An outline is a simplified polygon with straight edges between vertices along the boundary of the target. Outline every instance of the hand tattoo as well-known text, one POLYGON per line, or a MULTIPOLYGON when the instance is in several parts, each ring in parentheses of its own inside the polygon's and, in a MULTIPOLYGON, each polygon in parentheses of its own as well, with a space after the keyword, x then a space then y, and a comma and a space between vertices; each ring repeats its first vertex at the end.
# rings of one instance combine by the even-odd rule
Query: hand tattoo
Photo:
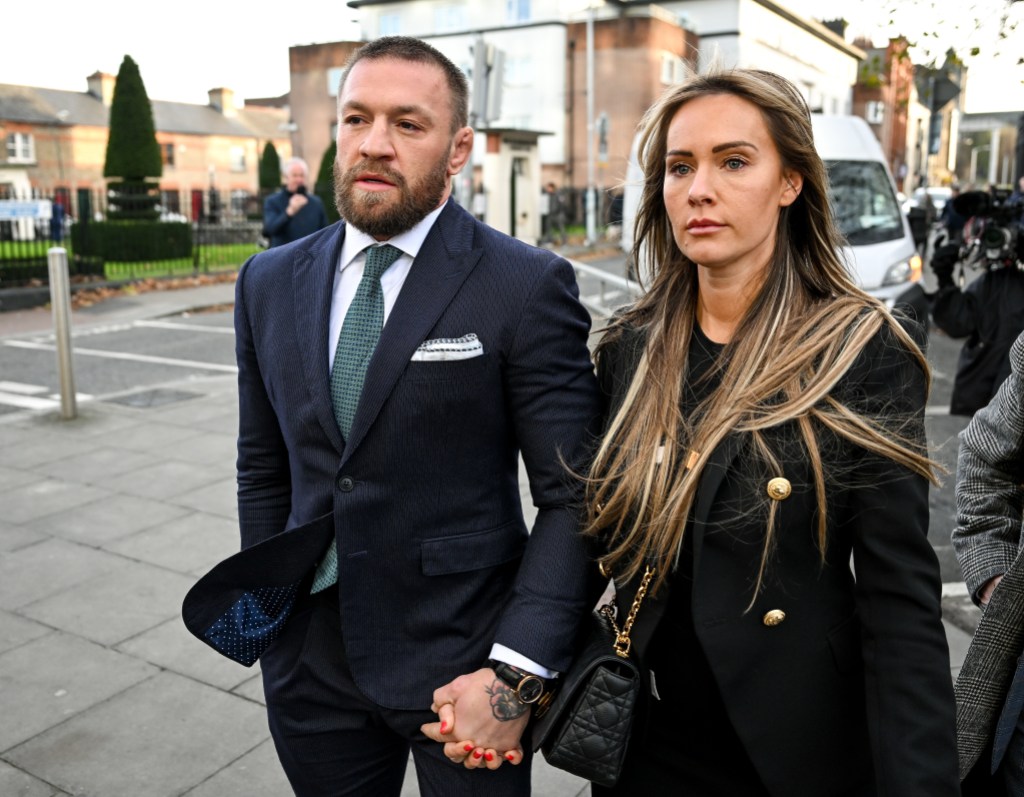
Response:
POLYGON ((511 721, 520 717, 528 711, 529 706, 518 699, 512 689, 500 679, 495 679, 490 687, 485 687, 487 693, 490 697, 490 703, 494 718, 501 722, 511 721))

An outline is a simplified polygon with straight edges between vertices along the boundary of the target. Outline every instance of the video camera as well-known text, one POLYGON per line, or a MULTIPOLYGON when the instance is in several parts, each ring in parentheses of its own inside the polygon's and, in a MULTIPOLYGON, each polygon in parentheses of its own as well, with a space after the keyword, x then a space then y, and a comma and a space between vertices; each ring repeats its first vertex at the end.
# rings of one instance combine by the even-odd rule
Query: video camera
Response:
POLYGON ((992 192, 976 191, 966 192, 951 200, 957 213, 970 219, 965 235, 966 260, 986 268, 1018 267, 1024 269, 1024 237, 1021 233, 1022 220, 1024 216, 1024 199, 1009 200, 1010 192, 1004 189, 993 189, 992 192))

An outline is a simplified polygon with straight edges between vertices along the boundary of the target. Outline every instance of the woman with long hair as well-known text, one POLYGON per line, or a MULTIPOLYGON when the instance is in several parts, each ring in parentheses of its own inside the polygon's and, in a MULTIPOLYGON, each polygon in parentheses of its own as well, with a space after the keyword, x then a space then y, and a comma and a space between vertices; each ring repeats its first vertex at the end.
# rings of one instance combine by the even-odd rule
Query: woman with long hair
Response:
POLYGON ((642 297, 614 317, 596 352, 598 376, 608 402, 604 430, 586 480, 586 532, 599 547, 601 565, 615 580, 618 607, 630 608, 639 590, 645 593, 633 631, 633 647, 649 675, 644 713, 634 731, 622 779, 613 790, 594 785, 594 795, 761 796, 887 795, 941 797, 958 794, 951 669, 941 617, 939 564, 928 540, 928 486, 936 469, 927 452, 923 420, 930 377, 913 322, 899 319, 856 285, 840 257, 841 241, 829 205, 827 173, 814 147, 808 106, 792 83, 770 72, 741 69, 700 74, 668 90, 642 121, 640 149, 644 178, 633 253, 651 283, 642 297))

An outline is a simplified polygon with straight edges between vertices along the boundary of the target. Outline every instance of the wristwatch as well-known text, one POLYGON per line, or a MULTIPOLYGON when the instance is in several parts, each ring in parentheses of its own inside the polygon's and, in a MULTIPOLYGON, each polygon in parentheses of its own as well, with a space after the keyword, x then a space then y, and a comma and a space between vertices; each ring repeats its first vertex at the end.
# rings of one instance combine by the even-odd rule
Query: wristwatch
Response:
POLYGON ((490 658, 487 663, 494 671, 497 677, 510 687, 519 701, 525 704, 533 704, 540 700, 545 692, 546 680, 538 676, 527 672, 506 663, 490 658))

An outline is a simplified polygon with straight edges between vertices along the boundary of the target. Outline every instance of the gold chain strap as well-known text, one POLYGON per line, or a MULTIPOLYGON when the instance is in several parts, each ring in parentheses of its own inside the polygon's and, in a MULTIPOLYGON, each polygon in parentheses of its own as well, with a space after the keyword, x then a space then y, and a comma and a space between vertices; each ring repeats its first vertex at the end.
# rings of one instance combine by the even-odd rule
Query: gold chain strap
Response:
POLYGON ((613 604, 605 605, 601 611, 609 620, 616 633, 614 648, 617 655, 623 658, 628 658, 631 646, 630 633, 641 605, 646 595, 651 580, 656 572, 654 568, 647 566, 640 585, 636 593, 629 613, 621 630, 615 622, 613 604))

